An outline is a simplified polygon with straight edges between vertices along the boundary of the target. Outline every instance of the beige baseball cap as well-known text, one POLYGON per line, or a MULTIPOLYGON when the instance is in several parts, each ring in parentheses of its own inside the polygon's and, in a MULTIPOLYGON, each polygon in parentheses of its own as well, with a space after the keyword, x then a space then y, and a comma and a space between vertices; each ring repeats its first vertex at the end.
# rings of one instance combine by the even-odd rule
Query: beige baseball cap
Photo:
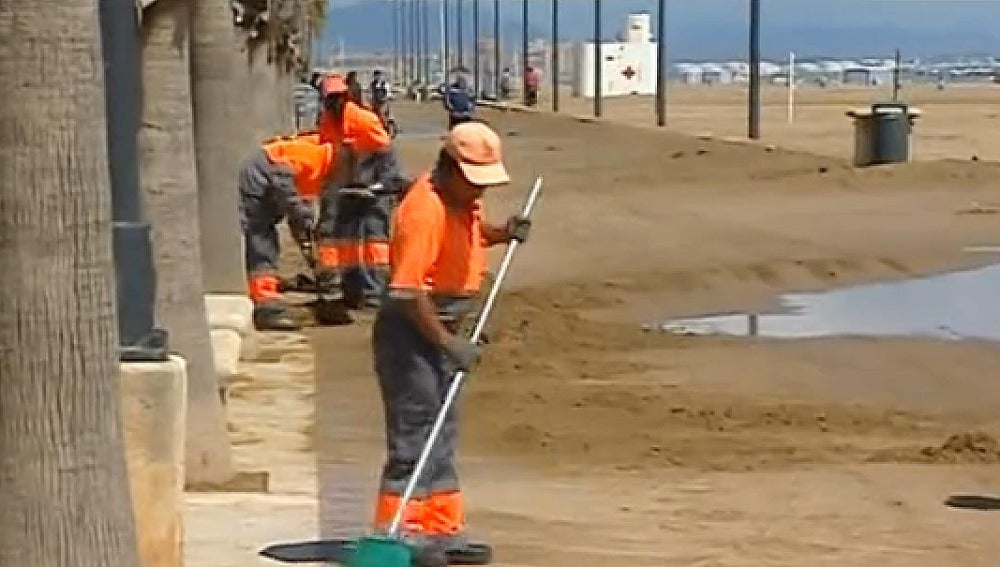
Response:
POLYGON ((503 162, 501 141, 498 135, 488 126, 480 122, 471 121, 458 124, 450 130, 445 138, 444 147, 448 154, 456 161, 467 180, 474 185, 481 186, 502 185, 510 182, 510 177, 503 162))

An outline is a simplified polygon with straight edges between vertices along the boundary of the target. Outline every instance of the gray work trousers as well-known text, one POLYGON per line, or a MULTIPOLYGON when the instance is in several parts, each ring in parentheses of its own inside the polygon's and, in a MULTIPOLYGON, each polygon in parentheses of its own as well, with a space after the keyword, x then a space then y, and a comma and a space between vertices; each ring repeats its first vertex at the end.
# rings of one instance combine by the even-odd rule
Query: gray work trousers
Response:
POLYGON ((277 226, 284 216, 280 193, 274 189, 274 166, 269 161, 263 151, 252 155, 241 167, 238 178, 240 223, 244 237, 245 261, 248 276, 266 273, 277 273, 280 248, 277 226))
MULTIPOLYGON (((249 277, 257 274, 277 272, 280 250, 277 226, 286 216, 294 235, 300 233, 306 220, 313 218, 312 204, 298 195, 293 171, 285 165, 272 163, 264 151, 255 152, 243 163, 238 176, 238 188, 240 196, 238 205, 241 228, 244 235, 246 271, 249 277)), ((323 217, 321 212, 318 233, 322 236, 323 217)))
MULTIPOLYGON (((373 333, 375 367, 384 407, 387 453, 381 479, 381 492, 402 494, 413 472, 442 404, 454 371, 441 349, 429 342, 394 301, 387 298, 376 316, 373 333)), ((456 409, 453 404, 448 415, 425 468, 416 486, 413 498, 425 498, 432 493, 459 491, 459 485, 455 463, 455 454, 458 438, 456 409)))
POLYGON ((324 213, 318 229, 324 234, 330 235, 339 248, 358 249, 357 257, 341 257, 339 266, 342 291, 347 298, 377 300, 384 294, 389 277, 388 259, 377 261, 369 257, 368 249, 374 246, 389 247, 391 217, 398 200, 397 195, 379 195, 372 201, 324 195, 320 205, 324 213))
POLYGON ((360 251, 354 255, 346 254, 340 260, 339 270, 342 290, 345 297, 354 300, 378 300, 385 290, 389 275, 388 261, 375 261, 367 251, 374 247, 389 245, 392 214, 405 188, 410 182, 403 173, 394 149, 358 158, 346 151, 341 152, 335 176, 324 192, 320 202, 321 213, 318 228, 319 236, 343 249, 360 251), (381 182, 387 193, 379 194, 372 202, 338 196, 338 189, 350 185, 370 186, 381 182))

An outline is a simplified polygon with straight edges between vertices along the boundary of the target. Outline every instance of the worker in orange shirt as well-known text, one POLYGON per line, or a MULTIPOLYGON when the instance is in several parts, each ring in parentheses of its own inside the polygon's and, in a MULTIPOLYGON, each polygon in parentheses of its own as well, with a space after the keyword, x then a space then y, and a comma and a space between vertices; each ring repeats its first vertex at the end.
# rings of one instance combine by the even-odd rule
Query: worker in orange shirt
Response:
POLYGON ((313 207, 335 167, 335 149, 332 143, 321 143, 319 133, 298 135, 274 138, 267 141, 245 161, 240 170, 238 179, 240 220, 245 242, 245 260, 249 283, 250 296, 254 304, 253 319, 257 330, 297 330, 299 326, 292 317, 279 291, 278 262, 280 250, 277 223, 286 218, 292 234, 298 242, 311 242, 317 225, 313 207))
POLYGON ((321 203, 320 238, 318 252, 317 280, 323 290, 333 288, 339 283, 345 306, 354 309, 377 306, 384 292, 389 270, 389 219, 401 193, 410 182, 402 171, 393 148, 391 138, 378 114, 352 100, 348 83, 341 75, 329 75, 322 81, 323 112, 318 123, 321 141, 334 143, 338 150, 337 172, 324 193, 321 203))
MULTIPOLYGON (((419 177, 407 192, 394 216, 391 246, 391 277, 388 294, 377 314, 373 334, 375 366, 386 415, 387 458, 384 466, 375 514, 375 530, 387 531, 446 393, 455 370, 469 371, 478 359, 479 347, 457 333, 462 321, 470 312, 487 266, 486 246, 527 239, 531 221, 514 215, 503 225, 493 225, 484 220, 481 197, 487 189, 509 183, 509 176, 502 161, 500 137, 486 125, 473 120, 456 125, 448 133, 434 170, 419 177)), ((488 562, 492 552, 486 544, 470 544, 465 536, 465 513, 455 465, 457 427, 454 415, 449 415, 416 489, 403 514, 402 534, 429 564, 438 564, 445 558, 459 556, 465 563, 488 562)))

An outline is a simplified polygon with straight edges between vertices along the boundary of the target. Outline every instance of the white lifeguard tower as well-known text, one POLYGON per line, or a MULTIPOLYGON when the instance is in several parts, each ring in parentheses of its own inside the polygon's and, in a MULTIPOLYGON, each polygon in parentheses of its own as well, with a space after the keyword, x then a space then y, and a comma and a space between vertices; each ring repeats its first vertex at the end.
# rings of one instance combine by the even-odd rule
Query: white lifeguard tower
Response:
MULTIPOLYGON (((651 29, 651 15, 647 12, 640 12, 627 15, 624 42, 602 42, 601 47, 603 60, 601 69, 602 79, 602 97, 633 95, 651 95, 656 93, 657 65, 657 43, 653 41, 651 29)), ((574 76, 573 95, 578 97, 593 98, 595 94, 594 71, 595 44, 591 41, 578 44, 574 60, 574 76)))

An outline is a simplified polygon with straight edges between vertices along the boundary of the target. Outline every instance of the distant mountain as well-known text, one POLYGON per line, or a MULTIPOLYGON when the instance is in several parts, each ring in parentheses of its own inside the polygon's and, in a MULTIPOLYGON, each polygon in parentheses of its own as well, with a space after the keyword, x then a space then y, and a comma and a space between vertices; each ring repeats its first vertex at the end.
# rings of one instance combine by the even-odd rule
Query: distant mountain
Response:
MULTIPOLYGON (((993 30, 1000 17, 1000 2, 977 2, 970 0, 884 2, 873 0, 839 0, 821 3, 814 0, 763 0, 762 52, 766 58, 784 59, 791 50, 801 57, 826 56, 843 57, 890 56, 898 46, 907 57, 925 57, 939 54, 973 52, 1000 53, 1000 34, 993 30)), ((738 59, 747 57, 747 0, 668 0, 667 44, 671 59, 738 59)), ((323 50, 338 50, 341 38, 348 52, 392 51, 393 5, 390 0, 332 0, 329 22, 322 44, 323 50)), ((592 1, 560 0, 561 39, 572 42, 593 36, 592 1)), ((603 2, 602 35, 611 40, 622 30, 627 13, 656 7, 653 0, 607 0, 603 2)), ((510 45, 521 45, 521 1, 501 0, 502 36, 510 45)), ((551 0, 529 0, 529 36, 550 37, 551 0)), ((482 37, 493 35, 492 0, 480 0, 482 37)), ((427 0, 432 48, 438 45, 438 0, 427 0)), ((466 47, 472 44, 472 0, 464 0, 464 31, 466 47)), ((451 32, 454 45, 456 0, 451 0, 451 32)))

